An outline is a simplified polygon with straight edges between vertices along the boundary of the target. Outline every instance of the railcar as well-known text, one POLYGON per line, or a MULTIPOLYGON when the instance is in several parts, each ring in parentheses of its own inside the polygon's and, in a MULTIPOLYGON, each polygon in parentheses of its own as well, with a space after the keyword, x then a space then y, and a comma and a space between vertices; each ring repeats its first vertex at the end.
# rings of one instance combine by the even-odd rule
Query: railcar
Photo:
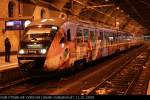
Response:
POLYGON ((137 41, 135 40, 133 35, 131 33, 114 30, 110 29, 102 28, 91 23, 79 20, 64 20, 60 18, 52 18, 50 19, 43 19, 38 21, 34 21, 27 26, 21 36, 20 44, 18 52, 18 61, 20 68, 24 71, 33 73, 32 72, 33 70, 48 72, 67 69, 72 67, 75 65, 81 65, 84 63, 91 62, 94 60, 114 54, 132 47, 132 46, 137 45, 137 41))

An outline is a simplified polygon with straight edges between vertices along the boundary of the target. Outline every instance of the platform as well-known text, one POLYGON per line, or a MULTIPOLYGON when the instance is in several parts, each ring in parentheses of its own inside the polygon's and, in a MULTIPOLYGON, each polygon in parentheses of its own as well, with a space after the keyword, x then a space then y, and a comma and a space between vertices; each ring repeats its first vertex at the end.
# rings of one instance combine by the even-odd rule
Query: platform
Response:
POLYGON ((5 62, 5 56, 0 56, 0 72, 3 70, 15 67, 18 67, 18 64, 17 55, 11 55, 10 58, 10 62, 5 62))
POLYGON ((5 56, 0 56, 0 84, 2 84, 10 82, 18 79, 23 76, 23 75, 18 66, 18 64, 17 55, 11 55, 10 58, 10 62, 5 62, 5 56))

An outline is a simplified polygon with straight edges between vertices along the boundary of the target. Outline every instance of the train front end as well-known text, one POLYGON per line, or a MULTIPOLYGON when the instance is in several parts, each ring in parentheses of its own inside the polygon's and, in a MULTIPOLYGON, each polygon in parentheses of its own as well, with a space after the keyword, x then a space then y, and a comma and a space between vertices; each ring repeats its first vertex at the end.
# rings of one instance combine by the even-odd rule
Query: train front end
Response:
POLYGON ((45 73, 44 70, 43 66, 47 55, 48 50, 51 44, 58 29, 58 27, 54 25, 48 25, 36 24, 34 25, 29 25, 21 35, 21 38, 18 53, 18 62, 19 66, 23 72, 25 72, 31 74, 37 73, 39 74, 43 72, 45 73))

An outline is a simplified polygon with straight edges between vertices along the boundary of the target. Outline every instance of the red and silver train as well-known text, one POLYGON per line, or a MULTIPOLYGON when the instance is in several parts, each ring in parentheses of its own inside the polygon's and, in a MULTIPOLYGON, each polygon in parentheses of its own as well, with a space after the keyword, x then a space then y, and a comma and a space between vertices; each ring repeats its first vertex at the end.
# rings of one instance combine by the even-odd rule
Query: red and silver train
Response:
POLYGON ((72 68, 75 64, 79 65, 85 63, 90 62, 97 59, 111 55, 120 51, 122 51, 136 45, 141 45, 142 41, 137 40, 132 34, 125 32, 114 30, 109 29, 101 28, 91 23, 86 22, 82 21, 69 20, 65 20, 57 18, 58 19, 42 19, 44 20, 35 21, 29 24, 25 29, 21 36, 20 47, 19 46, 18 56, 18 60, 20 68, 25 71, 33 73, 32 72, 33 70, 37 70, 37 72, 42 71, 47 72, 72 68))

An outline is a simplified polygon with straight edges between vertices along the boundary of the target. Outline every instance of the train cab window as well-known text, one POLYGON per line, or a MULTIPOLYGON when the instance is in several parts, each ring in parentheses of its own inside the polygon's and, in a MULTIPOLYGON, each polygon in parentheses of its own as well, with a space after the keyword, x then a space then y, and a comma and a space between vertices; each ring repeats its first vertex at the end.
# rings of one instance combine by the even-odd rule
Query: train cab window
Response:
POLYGON ((81 28, 77 28, 76 35, 77 43, 82 43, 83 41, 82 29, 81 28))
POLYGON ((83 31, 84 35, 84 42, 88 42, 88 38, 89 30, 88 29, 84 29, 83 31))
POLYGON ((71 41, 71 36, 70 29, 68 29, 67 32, 67 41, 71 41))

